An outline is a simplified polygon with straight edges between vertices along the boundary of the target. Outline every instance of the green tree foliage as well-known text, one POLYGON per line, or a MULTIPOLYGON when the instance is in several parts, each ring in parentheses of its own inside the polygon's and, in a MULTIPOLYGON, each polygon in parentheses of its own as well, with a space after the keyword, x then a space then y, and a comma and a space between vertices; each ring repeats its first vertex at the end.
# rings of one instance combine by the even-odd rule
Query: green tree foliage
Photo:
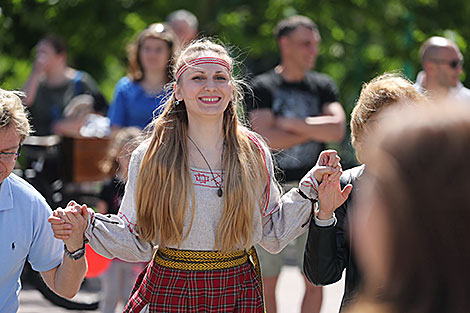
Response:
MULTIPOLYGON (((310 16, 318 25, 323 39, 316 69, 332 76, 340 88, 342 102, 349 113, 359 92, 362 83, 386 71, 401 71, 413 80, 420 68, 418 55, 419 45, 431 35, 443 35, 455 40, 466 57, 469 53, 468 44, 470 40, 470 3, 466 0, 393 0, 387 1, 365 0, 337 0, 323 1, 301 0, 200 0, 196 1, 94 0, 0 0, 0 85, 4 88, 20 88, 27 78, 33 58, 33 49, 39 38, 48 33, 56 33, 66 38, 69 45, 69 63, 73 66, 90 72, 98 81, 106 97, 110 100, 114 85, 125 72, 126 60, 125 47, 139 31, 152 22, 163 21, 171 11, 182 8, 192 11, 199 18, 201 34, 207 36, 216 36, 233 47, 233 52, 244 65, 243 70, 248 73, 257 74, 277 64, 278 58, 277 45, 272 34, 273 28, 280 19, 295 14, 310 16)), ((470 84, 469 77, 463 77, 466 84, 470 84)), ((467 62, 464 69, 470 69, 467 62)))

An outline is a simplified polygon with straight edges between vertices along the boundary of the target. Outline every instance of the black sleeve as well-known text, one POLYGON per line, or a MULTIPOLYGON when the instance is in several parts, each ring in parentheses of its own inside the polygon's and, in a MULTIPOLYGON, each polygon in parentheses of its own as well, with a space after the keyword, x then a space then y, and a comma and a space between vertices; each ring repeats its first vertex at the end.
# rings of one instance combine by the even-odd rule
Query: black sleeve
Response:
POLYGON ((343 271, 347 265, 349 257, 349 247, 346 242, 345 224, 347 216, 346 209, 349 198, 346 203, 336 209, 335 214, 337 220, 336 225, 325 227, 321 227, 316 225, 313 219, 310 224, 309 229, 307 242, 304 257, 303 269, 306 276, 310 282, 318 286, 326 285, 334 283, 341 279, 343 271))
POLYGON ((325 87, 325 92, 323 102, 326 103, 337 102, 339 99, 339 92, 337 87, 335 83, 330 79, 329 78, 326 82, 325 87))
POLYGON ((245 93, 245 97, 246 111, 249 112, 256 109, 268 108, 271 109, 272 107, 272 91, 267 86, 267 84, 263 82, 261 78, 255 78, 253 81, 251 86, 252 90, 247 90, 245 93))
POLYGON ((318 86, 318 93, 320 97, 321 101, 321 105, 323 106, 330 103, 339 101, 339 92, 337 87, 333 80, 328 76, 324 74, 316 73, 318 75, 315 80, 314 78, 315 83, 314 86, 318 86))

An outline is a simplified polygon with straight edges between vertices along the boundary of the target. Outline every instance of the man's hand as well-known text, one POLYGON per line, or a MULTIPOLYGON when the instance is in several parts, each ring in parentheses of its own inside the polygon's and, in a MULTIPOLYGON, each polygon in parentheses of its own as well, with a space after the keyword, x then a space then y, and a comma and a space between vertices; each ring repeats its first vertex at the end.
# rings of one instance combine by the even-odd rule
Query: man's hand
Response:
POLYGON ((319 209, 317 217, 322 220, 326 220, 332 218, 334 211, 346 201, 349 195, 352 190, 352 185, 350 184, 341 189, 340 181, 338 176, 333 176, 331 180, 324 177, 322 182, 319 186, 318 195, 319 193, 319 209))
POLYGON ((68 250, 72 252, 80 249, 83 245, 83 238, 85 230, 87 226, 88 212, 86 205, 79 205, 72 201, 71 200, 65 209, 59 208, 54 211, 52 216, 48 219, 53 230, 55 238, 63 240, 68 250))

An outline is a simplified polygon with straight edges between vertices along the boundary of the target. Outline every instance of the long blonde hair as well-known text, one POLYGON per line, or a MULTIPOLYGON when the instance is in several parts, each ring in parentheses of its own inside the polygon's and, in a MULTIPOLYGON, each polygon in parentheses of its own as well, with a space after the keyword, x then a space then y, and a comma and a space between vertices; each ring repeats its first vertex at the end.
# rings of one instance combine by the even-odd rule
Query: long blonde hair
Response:
MULTIPOLYGON (((195 202, 193 185, 189 173, 187 139, 188 120, 184 101, 176 105, 174 93, 168 100, 164 112, 152 124, 153 129, 149 146, 142 161, 137 182, 137 222, 140 236, 145 240, 157 242, 161 246, 176 244, 180 246, 189 233, 193 221, 195 202), (191 224, 186 234, 183 233, 183 221, 191 206, 191 224)), ((228 105, 223 117, 225 149, 223 158, 224 176, 224 206, 222 216, 217 228, 215 250, 230 251, 249 248, 252 243, 254 210, 262 204, 263 192, 267 192, 268 177, 262 151, 251 135, 240 123, 235 107, 242 102, 242 92, 239 83, 230 75, 234 88, 233 101, 228 105)), ((195 58, 203 56, 215 56, 228 61, 233 72, 233 61, 224 47, 204 38, 192 43, 182 52, 177 61, 173 74, 184 64, 195 58)))

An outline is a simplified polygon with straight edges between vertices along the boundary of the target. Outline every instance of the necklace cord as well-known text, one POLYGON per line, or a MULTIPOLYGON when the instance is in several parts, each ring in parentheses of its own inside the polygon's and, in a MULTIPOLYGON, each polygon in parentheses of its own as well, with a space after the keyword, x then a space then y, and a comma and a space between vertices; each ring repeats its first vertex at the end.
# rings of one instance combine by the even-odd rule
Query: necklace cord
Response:
MULTIPOLYGON (((215 176, 209 163, 202 152, 190 136, 188 134, 188 139, 190 140, 202 157, 207 165, 209 169, 212 176, 214 182, 218 188, 218 192, 217 192, 219 197, 222 197, 223 192, 220 184, 216 181, 215 176)), ((222 157, 223 159, 224 149, 223 148, 222 157)), ((225 146, 224 147, 225 149, 225 146)))

